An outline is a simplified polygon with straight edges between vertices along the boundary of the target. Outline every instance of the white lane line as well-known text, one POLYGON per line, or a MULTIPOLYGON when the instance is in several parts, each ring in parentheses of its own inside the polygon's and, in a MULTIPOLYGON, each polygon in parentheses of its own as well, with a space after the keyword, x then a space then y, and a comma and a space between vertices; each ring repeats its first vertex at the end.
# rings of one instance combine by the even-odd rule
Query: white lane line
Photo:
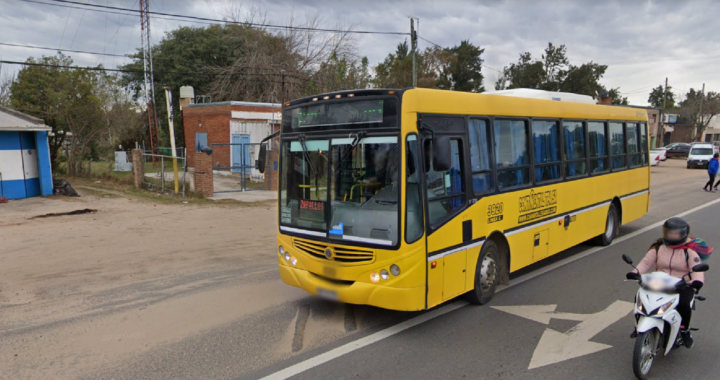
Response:
MULTIPOLYGON (((341 346, 281 370, 259 380, 284 380, 317 366, 354 351, 390 337, 410 328, 426 322, 467 305, 467 301, 456 301, 385 329, 341 346)), ((515 278, 507 287, 498 287, 497 292, 519 285, 540 275, 551 271, 609 247, 595 247, 582 252, 522 276, 515 278)), ((663 225, 663 220, 623 236, 614 240, 613 245, 624 241, 659 227, 663 225)), ((676 217, 682 217, 710 206, 720 203, 720 198, 676 215, 676 217)))
POLYGON ((265 377, 260 380, 284 380, 319 365, 361 348, 369 345, 440 316, 460 308, 469 304, 464 301, 456 301, 442 307, 423 314, 388 328, 346 344, 314 357, 301 362, 265 377))

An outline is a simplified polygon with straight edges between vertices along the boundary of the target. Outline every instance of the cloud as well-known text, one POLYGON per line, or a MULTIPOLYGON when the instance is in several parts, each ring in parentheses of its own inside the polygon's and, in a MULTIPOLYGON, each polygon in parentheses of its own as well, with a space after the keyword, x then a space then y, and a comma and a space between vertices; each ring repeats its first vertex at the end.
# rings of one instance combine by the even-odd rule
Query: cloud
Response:
MULTIPOLYGON (((633 104, 646 104, 649 89, 662 83, 666 76, 677 91, 701 87, 704 81, 707 89, 720 91, 720 77, 716 74, 720 55, 720 41, 713 29, 720 14, 720 1, 532 1, 528 0, 488 1, 453 0, 437 1, 409 0, 389 1, 366 0, 362 1, 286 0, 246 1, 237 7, 247 13, 253 8, 267 11, 268 22, 284 24, 293 16, 301 21, 308 14, 319 13, 330 27, 338 23, 352 24, 358 30, 408 32, 410 16, 420 18, 420 36, 442 46, 453 46, 466 39, 484 48, 486 87, 490 88, 498 74, 489 68, 499 69, 515 61, 521 52, 528 51, 538 58, 548 42, 566 45, 571 63, 577 64, 592 61, 610 66, 602 82, 609 87, 620 87, 633 104)), ((123 54, 135 51, 140 45, 139 17, 86 11, 10 0, 0 0, 0 41, 4 42, 123 54)), ((228 0, 163 1, 153 0, 151 10, 213 18, 226 17, 229 4, 239 4, 228 0)), ((360 52, 374 64, 380 61, 407 37, 382 35, 359 35, 357 39, 360 52)), ((3 59, 24 61, 27 57, 53 54, 47 51, 0 46, 0 55, 3 59)), ((200 24, 153 18, 151 32, 155 43, 167 32, 181 25, 204 26, 200 24)), ((72 54, 77 65, 95 65, 101 63, 109 68, 127 61, 119 58, 72 54)), ((138 3, 133 0, 110 2, 117 7, 136 8, 138 3)), ((430 45, 421 39, 418 45, 422 48, 430 45)), ((96 4, 105 4, 96 0, 90 0, 96 4)))

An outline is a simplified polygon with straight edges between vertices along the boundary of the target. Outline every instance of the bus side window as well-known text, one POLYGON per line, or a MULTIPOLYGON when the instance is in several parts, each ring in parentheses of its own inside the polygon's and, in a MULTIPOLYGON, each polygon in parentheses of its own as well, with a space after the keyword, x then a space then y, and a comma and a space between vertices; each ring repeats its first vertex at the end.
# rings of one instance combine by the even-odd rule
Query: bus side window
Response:
POLYGON ((566 160, 565 173, 567 177, 573 177, 584 176, 588 174, 586 160, 586 149, 584 123, 580 121, 564 121, 563 125, 565 144, 564 148, 565 160, 566 160))
POLYGON ((461 145, 458 139, 450 139, 451 147, 451 166, 449 170, 441 172, 435 171, 432 165, 426 175, 428 204, 428 218, 431 225, 435 224, 439 222, 456 210, 462 208, 464 203, 463 186, 463 173, 461 165, 462 159, 461 145))
POLYGON ((642 156, 641 152, 639 134, 638 127, 638 123, 630 123, 629 121, 626 125, 626 132, 628 151, 628 159, 630 167, 637 167, 642 165, 642 156))
POLYGON ((406 222, 405 239, 408 244, 415 242, 423 235, 423 210, 421 200, 421 187, 418 179, 420 174, 421 167, 419 163, 420 153, 418 147, 417 135, 407 135, 406 152, 406 175, 407 179, 406 184, 406 222))
POLYGON ((607 135, 604 121, 603 122, 592 121, 588 123, 589 146, 590 150, 590 158, 591 174, 597 174, 609 171, 607 145, 607 135))
POLYGON ((611 145, 612 167, 613 170, 623 169, 627 167, 626 156, 626 147, 623 123, 619 122, 609 122, 610 141, 611 145))
POLYGON ((638 123, 639 128, 640 144, 641 157, 641 161, 643 166, 647 166, 649 157, 648 156, 648 151, 649 145, 647 133, 647 127, 646 123, 638 123))
POLYGON ((494 135, 495 139, 494 144, 496 160, 497 174, 497 184, 500 189, 522 186, 530 184, 530 162, 528 144, 528 130, 525 122, 521 120, 500 120, 496 119, 494 122, 494 135))
POLYGON ((469 119, 469 126, 470 148, 473 189, 475 194, 482 194, 491 192, 494 188, 491 163, 490 158, 490 146, 491 136, 487 121, 475 119, 469 119))
POLYGON ((562 177, 560 170, 560 165, 561 161, 558 125, 557 121, 535 120, 532 123, 532 129, 534 156, 535 180, 538 183, 556 180, 562 177))

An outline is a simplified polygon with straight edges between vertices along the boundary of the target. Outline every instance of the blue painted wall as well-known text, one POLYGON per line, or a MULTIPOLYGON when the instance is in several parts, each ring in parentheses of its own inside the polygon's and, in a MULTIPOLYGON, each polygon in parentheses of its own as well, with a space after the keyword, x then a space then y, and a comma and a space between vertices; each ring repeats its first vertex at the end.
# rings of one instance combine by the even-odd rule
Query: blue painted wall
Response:
POLYGON ((0 179, 2 183, 0 187, 0 196, 4 196, 9 199, 20 199, 28 197, 52 195, 52 175, 47 132, 0 132, 0 179))

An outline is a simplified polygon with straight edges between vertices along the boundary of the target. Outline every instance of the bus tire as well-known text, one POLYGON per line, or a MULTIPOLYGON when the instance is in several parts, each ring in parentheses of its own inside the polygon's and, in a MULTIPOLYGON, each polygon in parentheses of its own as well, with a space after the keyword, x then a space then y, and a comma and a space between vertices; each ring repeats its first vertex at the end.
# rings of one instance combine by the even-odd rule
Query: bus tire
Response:
POLYGON ((464 295, 467 301, 473 304, 483 305, 491 301, 495 293, 500 274, 499 248, 494 241, 490 240, 485 242, 478 258, 475 274, 474 285, 474 289, 464 295))
POLYGON ((610 245, 619 232, 618 212, 614 203, 611 203, 608 212, 605 227, 605 231, 600 235, 594 238, 593 241, 594 244, 600 246, 606 246, 610 245))

